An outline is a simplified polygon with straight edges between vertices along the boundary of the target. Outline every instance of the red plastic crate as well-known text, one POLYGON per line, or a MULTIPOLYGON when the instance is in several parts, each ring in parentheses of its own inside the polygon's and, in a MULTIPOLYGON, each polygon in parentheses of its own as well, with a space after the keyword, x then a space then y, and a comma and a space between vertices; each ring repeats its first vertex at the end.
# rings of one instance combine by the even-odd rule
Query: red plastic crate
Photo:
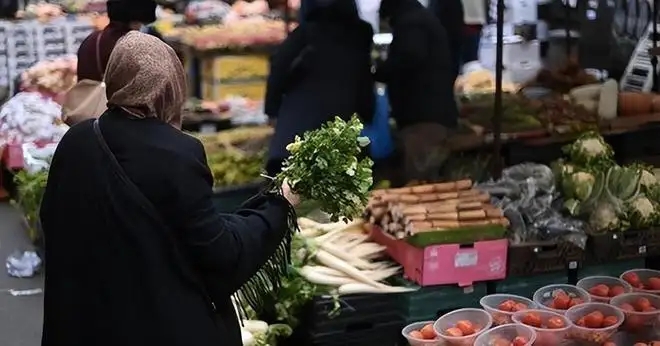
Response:
POLYGON ((508 246, 508 240, 504 239, 476 242, 472 244, 445 244, 428 246, 424 248, 418 248, 402 240, 398 240, 383 232, 377 227, 373 227, 371 234, 374 241, 386 247, 387 254, 404 267, 404 276, 422 286, 457 284, 462 287, 469 286, 476 282, 505 279, 506 269, 508 246))

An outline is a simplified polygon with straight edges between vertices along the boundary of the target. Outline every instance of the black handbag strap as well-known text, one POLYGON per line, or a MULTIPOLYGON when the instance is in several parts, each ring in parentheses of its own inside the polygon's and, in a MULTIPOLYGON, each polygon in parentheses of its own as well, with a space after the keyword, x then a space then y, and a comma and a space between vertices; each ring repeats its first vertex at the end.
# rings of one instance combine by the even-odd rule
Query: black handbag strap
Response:
POLYGON ((128 176, 105 140, 100 129, 99 120, 95 118, 93 125, 93 129, 100 145, 121 179, 126 183, 131 193, 137 200, 141 206, 145 208, 147 213, 157 222, 163 227, 170 229, 153 204, 131 180, 128 176))
POLYGON ((193 282, 200 290, 208 301, 213 312, 217 310, 215 304, 210 297, 204 286, 196 276, 189 266, 188 262, 179 250, 176 240, 170 231, 171 229, 159 212, 155 206, 130 179, 112 151, 108 145, 100 129, 99 119, 95 119, 93 123, 93 128, 98 142, 119 176, 129 188, 131 194, 145 210, 145 212, 157 222, 160 227, 168 232, 167 236, 171 243, 176 257, 178 257, 182 273, 185 277, 193 282))

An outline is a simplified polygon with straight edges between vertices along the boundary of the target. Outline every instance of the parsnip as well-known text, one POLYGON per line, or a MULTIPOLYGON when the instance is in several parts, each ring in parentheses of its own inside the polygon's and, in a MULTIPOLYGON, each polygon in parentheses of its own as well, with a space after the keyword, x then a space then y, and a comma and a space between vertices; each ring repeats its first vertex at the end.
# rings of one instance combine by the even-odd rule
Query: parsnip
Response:
POLYGON ((363 274, 362 272, 345 261, 323 250, 319 250, 316 254, 317 260, 322 264, 328 267, 341 271, 345 273, 349 276, 357 281, 376 287, 389 287, 376 281, 363 274))

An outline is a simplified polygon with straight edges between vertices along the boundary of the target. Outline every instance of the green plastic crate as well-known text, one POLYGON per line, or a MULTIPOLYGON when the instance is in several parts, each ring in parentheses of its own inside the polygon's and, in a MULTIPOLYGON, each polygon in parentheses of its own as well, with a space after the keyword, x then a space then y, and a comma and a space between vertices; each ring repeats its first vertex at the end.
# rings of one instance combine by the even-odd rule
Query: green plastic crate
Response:
POLYGON ((590 276, 609 276, 618 277, 624 272, 633 269, 645 268, 645 260, 643 258, 631 260, 616 262, 606 264, 598 265, 585 266, 578 270, 578 279, 590 276))
POLYGON ((568 281, 568 277, 566 272, 561 272, 559 273, 553 273, 509 278, 496 283, 496 293, 501 293, 512 294, 526 297, 531 299, 534 293, 537 290, 542 287, 553 284, 566 284, 568 281))
POLYGON ((404 320, 409 323, 426 320, 434 320, 441 315, 455 309, 470 307, 478 307, 480 298, 487 294, 486 284, 476 284, 469 289, 466 289, 455 286, 435 286, 423 287, 416 291, 401 295, 399 303, 399 310, 404 320))

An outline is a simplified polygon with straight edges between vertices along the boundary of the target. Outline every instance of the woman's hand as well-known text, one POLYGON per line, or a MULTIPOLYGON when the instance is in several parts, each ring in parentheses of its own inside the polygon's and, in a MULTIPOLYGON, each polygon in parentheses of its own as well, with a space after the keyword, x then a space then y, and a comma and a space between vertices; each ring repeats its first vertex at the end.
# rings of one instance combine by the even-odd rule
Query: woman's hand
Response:
POLYGON ((287 182, 286 181, 281 185, 283 195, 291 205, 295 207, 296 206, 300 203, 300 199, 298 195, 292 192, 291 188, 287 182))

